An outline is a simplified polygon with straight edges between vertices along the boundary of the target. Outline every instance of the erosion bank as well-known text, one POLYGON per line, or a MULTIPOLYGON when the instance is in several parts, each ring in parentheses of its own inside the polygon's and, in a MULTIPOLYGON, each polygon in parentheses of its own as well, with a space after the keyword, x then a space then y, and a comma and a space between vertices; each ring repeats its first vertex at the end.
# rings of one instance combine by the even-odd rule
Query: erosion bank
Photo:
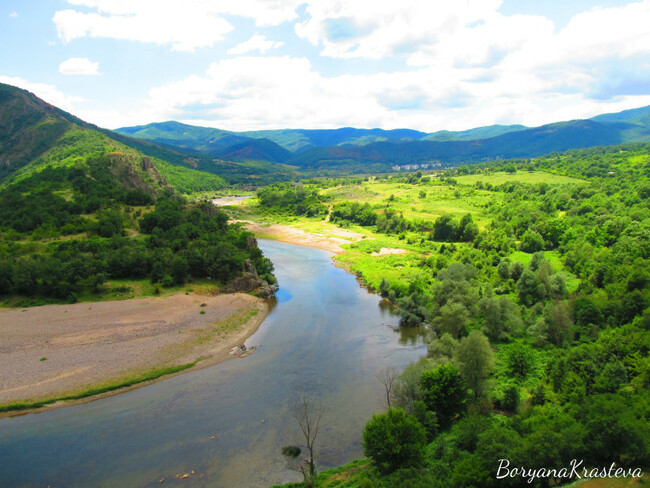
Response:
POLYGON ((234 356, 229 352, 255 332, 268 313, 269 307, 266 301, 241 293, 214 296, 187 295, 108 302, 82 303, 70 305, 49 305, 24 309, 0 309, 0 409, 24 409, 57 399, 116 390, 120 385, 129 386, 184 369, 206 367, 234 356))

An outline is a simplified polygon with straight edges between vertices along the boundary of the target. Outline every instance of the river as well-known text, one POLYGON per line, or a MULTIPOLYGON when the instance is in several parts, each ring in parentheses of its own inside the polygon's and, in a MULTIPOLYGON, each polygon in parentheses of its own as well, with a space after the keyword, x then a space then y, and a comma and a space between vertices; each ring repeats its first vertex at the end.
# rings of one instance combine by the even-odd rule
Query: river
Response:
POLYGON ((300 478, 286 467, 280 452, 283 446, 301 443, 299 428, 290 413, 290 403, 303 394, 324 407, 317 444, 319 470, 339 465, 361 456, 361 431, 372 412, 384 410, 383 389, 375 375, 386 366, 402 367, 425 354, 426 348, 419 339, 404 339, 387 324, 398 325, 398 317, 378 306, 379 298, 360 287, 354 276, 333 265, 331 252, 272 241, 259 241, 264 253, 273 261, 281 287, 277 295, 277 304, 247 344, 262 346, 252 355, 174 377, 105 399, 36 414, 0 419, 0 487, 144 487, 163 486, 219 487, 263 487, 300 478), (187 479, 176 478, 187 473, 187 479))

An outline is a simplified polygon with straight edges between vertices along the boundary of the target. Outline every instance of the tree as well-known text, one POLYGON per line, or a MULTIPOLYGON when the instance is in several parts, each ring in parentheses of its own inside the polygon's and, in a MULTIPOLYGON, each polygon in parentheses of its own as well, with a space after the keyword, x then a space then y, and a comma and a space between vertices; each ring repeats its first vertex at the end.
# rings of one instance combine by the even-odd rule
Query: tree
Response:
POLYGON ((458 233, 458 224, 452 220, 452 217, 448 215, 443 215, 435 220, 434 225, 434 229, 433 234, 434 240, 439 241, 448 242, 452 242, 457 239, 458 233))
POLYGON ((415 409, 415 403, 424 399, 424 393, 421 384, 421 378, 424 371, 433 367, 433 360, 425 357, 418 361, 407 366, 398 377, 395 383, 392 391, 393 403, 397 406, 403 409, 409 413, 413 413, 415 409))
POLYGON ((460 373, 456 367, 450 364, 444 364, 432 370, 426 371, 422 374, 421 380, 421 384, 423 391, 424 401, 428 409, 436 413, 439 424, 443 429, 449 427, 456 416, 460 414, 464 411, 467 393, 465 383, 460 373))
POLYGON ((519 279, 522 274, 524 270, 524 266, 521 262, 515 261, 510 268, 510 278, 516 281, 519 279))
POLYGON ((454 361, 463 377, 473 391, 476 399, 484 393, 484 385, 487 378, 491 373, 495 363, 493 351, 486 336, 478 330, 473 330, 468 336, 461 339, 454 361))
POLYGON ((364 449, 364 455, 372 459, 378 470, 383 474, 391 473, 397 469, 420 466, 423 461, 426 442, 426 431, 414 416, 407 414, 403 409, 390 408, 383 414, 374 414, 364 428, 362 444, 364 449))
MULTIPOLYGON (((304 480, 304 485, 309 488, 313 487, 314 479, 316 475, 315 450, 315 442, 319 432, 320 423, 323 411, 321 406, 316 406, 304 396, 303 396, 291 406, 291 411, 293 416, 297 421, 301 431, 307 452, 308 457, 301 462, 296 466, 290 463, 289 467, 300 472, 303 476, 304 480)), ((289 459, 297 459, 302 450, 297 446, 287 446, 282 449, 283 455, 289 459)))
POLYGON ((530 269, 525 269, 517 282, 517 287, 519 299, 524 305, 532 305, 541 300, 545 297, 546 290, 543 284, 530 269))
POLYGON ((388 293, 390 289, 390 285, 386 279, 382 277, 382 279, 379 286, 380 295, 385 298, 388 296, 388 293))
POLYGON ((384 387, 385 391, 387 406, 389 409, 391 406, 391 400, 393 388, 395 383, 398 376, 397 370, 393 367, 388 366, 383 369, 377 374, 377 378, 384 387))
POLYGON ((454 338, 458 339, 464 335, 470 322, 470 315, 466 308, 463 304, 455 302, 444 304, 440 309, 440 313, 436 320, 436 324, 441 332, 446 333, 450 333, 454 338))
POLYGON ((504 280, 507 280, 510 276, 510 261, 507 259, 502 259, 499 264, 497 268, 497 272, 500 278, 504 280))
POLYGON ((521 342, 516 342, 503 347, 503 360, 505 364, 507 373, 511 376, 521 380, 526 378, 531 373, 535 366, 536 362, 536 355, 533 349, 529 346, 521 342))
POLYGON ((532 253, 544 250, 544 240, 541 235, 537 232, 529 229, 522 235, 520 247, 522 251, 532 253))

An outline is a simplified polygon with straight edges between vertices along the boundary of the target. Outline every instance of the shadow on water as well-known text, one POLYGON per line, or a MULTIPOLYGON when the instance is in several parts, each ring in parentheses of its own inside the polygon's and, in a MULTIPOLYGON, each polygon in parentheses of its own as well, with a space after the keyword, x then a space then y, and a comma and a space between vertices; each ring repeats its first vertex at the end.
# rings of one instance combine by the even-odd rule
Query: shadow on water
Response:
POLYGON ((400 319, 388 309, 377 307, 379 298, 359 286, 355 277, 334 266, 327 251, 270 241, 260 241, 260 248, 273 260, 281 287, 271 313, 246 344, 263 346, 253 355, 175 377, 122 394, 85 404, 38 414, 0 420, 0 485, 15 487, 57 486, 74 487, 154 487, 165 477, 165 485, 201 487, 263 487, 296 479, 296 474, 286 468, 280 447, 301 442, 299 430, 289 411, 291 400, 303 394, 323 404, 324 411, 318 443, 320 469, 336 466, 362 455, 360 440, 363 426, 373 411, 383 410, 383 389, 374 375, 388 365, 401 369, 427 352, 421 339, 393 329, 400 319))

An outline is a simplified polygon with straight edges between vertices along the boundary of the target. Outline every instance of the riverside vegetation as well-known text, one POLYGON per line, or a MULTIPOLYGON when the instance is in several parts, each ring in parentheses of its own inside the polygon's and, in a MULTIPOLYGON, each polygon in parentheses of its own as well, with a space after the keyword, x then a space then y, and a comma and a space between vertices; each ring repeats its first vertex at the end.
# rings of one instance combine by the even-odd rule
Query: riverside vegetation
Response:
MULTIPOLYGON (((309 482, 321 487, 447 487, 531 486, 522 478, 495 480, 499 458, 530 469, 563 468, 570 459, 583 459, 588 466, 644 467, 650 459, 649 395, 650 377, 650 209, 650 145, 623 145, 554 154, 530 160, 515 160, 466 166, 435 175, 409 174, 337 180, 310 180, 301 185, 280 184, 260 190, 247 208, 231 209, 241 217, 288 223, 325 234, 335 224, 364 234, 365 238, 344 246, 348 250, 336 259, 397 307, 404 327, 418 327, 427 338, 429 355, 391 379, 386 412, 374 415, 362 432, 367 458, 319 475, 309 482), (402 253, 376 255, 381 248, 400 249, 402 253)), ((554 479, 535 479, 532 486, 548 486, 554 479)))

